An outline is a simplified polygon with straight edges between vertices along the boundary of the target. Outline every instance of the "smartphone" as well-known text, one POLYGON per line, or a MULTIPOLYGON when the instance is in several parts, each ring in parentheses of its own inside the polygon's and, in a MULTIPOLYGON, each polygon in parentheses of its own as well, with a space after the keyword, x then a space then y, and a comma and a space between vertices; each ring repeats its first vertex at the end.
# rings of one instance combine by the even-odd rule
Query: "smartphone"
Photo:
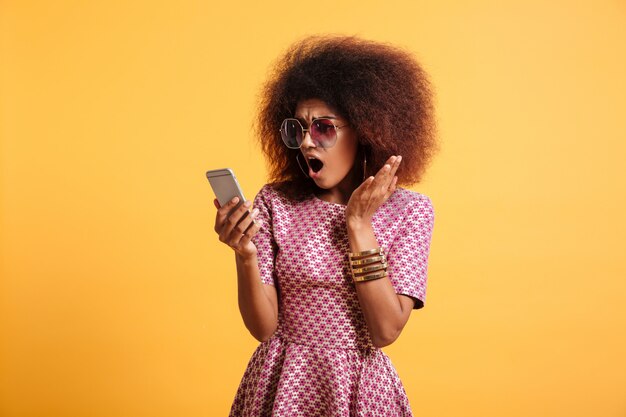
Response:
POLYGON ((205 173, 215 194, 221 207, 225 205, 236 196, 240 199, 237 204, 231 211, 233 211, 246 201, 240 186, 233 172, 230 168, 224 168, 222 169, 210 170, 205 173))

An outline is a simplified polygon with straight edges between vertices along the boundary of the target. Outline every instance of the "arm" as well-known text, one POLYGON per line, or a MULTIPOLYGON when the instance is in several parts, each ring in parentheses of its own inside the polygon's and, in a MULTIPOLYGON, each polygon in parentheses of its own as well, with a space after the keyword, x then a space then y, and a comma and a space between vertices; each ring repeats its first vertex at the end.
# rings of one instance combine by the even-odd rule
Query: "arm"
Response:
POLYGON ((220 241, 226 244, 234 250, 237 271, 238 287, 238 304, 244 323, 252 335, 258 340, 262 342, 270 338, 277 328, 278 322, 278 308, 276 287, 265 283, 261 278, 257 245, 261 245, 262 250, 266 252, 270 249, 268 239, 270 239, 267 226, 263 227, 263 223, 267 222, 266 209, 260 202, 261 198, 257 198, 258 207, 250 213, 248 210, 252 204, 250 200, 233 211, 237 201, 236 197, 222 208, 216 198, 214 202, 218 210, 216 217, 215 230, 219 235, 220 241), (255 221, 256 216, 260 214, 260 219, 255 221), (262 229, 261 234, 257 234, 262 229))
MULTIPOLYGON (((396 294, 388 276, 377 280, 355 283, 357 294, 373 344, 377 347, 384 347, 394 342, 400 334, 406 323, 414 306, 414 300, 408 296, 396 294)), ((347 227, 351 253, 367 250, 379 246, 370 222, 348 221, 347 227)))
POLYGON ((276 330, 278 323, 278 313, 277 292, 274 286, 262 282, 258 265, 257 254, 245 257, 235 253, 237 270, 238 284, 238 303, 240 312, 246 327, 255 338, 261 342, 265 341, 271 337, 276 330))
MULTIPOLYGON (((390 344, 397 339, 409 318, 411 312, 415 306, 415 300, 411 297, 396 293, 396 287, 391 283, 397 281, 396 272, 405 273, 405 271, 397 269, 393 271, 390 263, 387 277, 365 282, 355 282, 356 291, 373 344, 379 348, 390 344)), ((377 241, 372 228, 372 217, 376 210, 395 192, 397 179, 394 175, 398 168, 402 157, 391 156, 374 177, 369 177, 353 192, 346 208, 346 224, 351 252, 358 252, 371 249, 380 246, 377 241)), ((415 295, 415 290, 407 294, 415 295)), ((413 271, 408 271, 413 277, 413 271)))

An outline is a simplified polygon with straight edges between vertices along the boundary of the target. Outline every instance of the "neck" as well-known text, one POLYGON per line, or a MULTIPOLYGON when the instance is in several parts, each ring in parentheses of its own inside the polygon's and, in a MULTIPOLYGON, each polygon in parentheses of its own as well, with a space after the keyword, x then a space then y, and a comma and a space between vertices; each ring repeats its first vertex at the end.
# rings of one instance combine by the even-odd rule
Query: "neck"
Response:
POLYGON ((325 201, 337 204, 347 205, 350 198, 355 189, 362 184, 362 169, 360 169, 355 165, 353 169, 346 175, 346 177, 333 188, 326 190, 322 190, 318 197, 325 201))

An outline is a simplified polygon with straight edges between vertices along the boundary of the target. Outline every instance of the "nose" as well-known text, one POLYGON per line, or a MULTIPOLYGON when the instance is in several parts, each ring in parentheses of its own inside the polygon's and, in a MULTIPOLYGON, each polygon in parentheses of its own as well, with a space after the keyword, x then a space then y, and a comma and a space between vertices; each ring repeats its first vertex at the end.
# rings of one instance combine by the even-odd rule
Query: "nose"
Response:
POLYGON ((308 130, 304 132, 304 134, 300 148, 305 148, 316 147, 310 135, 310 130, 309 132, 308 130))

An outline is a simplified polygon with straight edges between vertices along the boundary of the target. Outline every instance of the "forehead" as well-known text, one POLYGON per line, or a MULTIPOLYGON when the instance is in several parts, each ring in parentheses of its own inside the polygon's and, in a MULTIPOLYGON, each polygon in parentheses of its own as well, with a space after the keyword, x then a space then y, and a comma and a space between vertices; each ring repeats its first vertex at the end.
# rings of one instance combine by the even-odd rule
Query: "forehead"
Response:
POLYGON ((307 99, 305 100, 301 100, 297 103, 295 111, 294 117, 299 118, 310 120, 310 119, 320 117, 339 117, 339 116, 335 109, 330 106, 323 101, 318 99, 307 99))

